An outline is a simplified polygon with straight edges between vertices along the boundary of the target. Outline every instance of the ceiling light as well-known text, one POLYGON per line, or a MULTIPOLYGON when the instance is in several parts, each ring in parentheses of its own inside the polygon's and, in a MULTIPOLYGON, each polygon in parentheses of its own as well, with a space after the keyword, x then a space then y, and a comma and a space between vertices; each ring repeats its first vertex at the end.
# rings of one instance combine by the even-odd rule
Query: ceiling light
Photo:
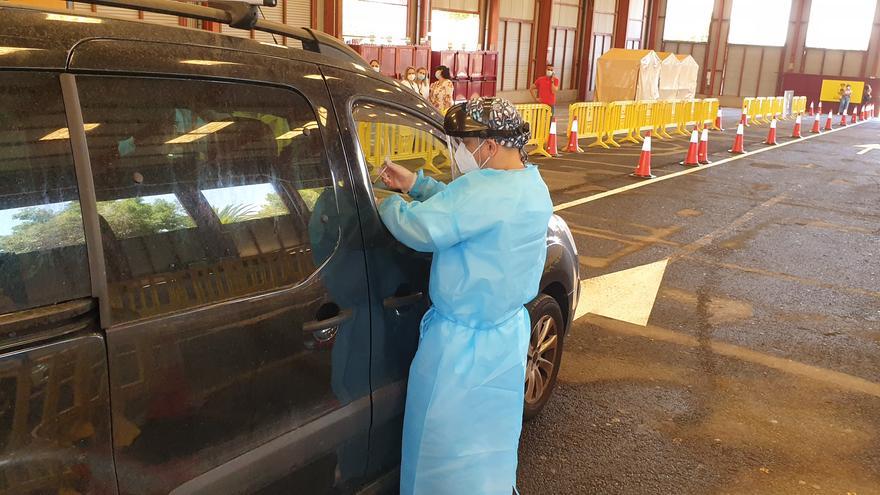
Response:
POLYGON ((240 63, 228 62, 224 61, 204 60, 198 60, 195 59, 191 60, 181 60, 180 63, 184 64, 205 66, 226 65, 241 65, 240 63))
MULTIPOLYGON (((41 138, 40 137, 40 141, 61 140, 69 139, 70 137, 69 130, 66 126, 65 128, 61 128, 50 133, 41 138)), ((87 123, 82 126, 86 132, 87 132, 96 128, 101 124, 95 123, 87 123)))
POLYGON ((98 18, 87 17, 70 15, 60 14, 55 14, 49 13, 46 17, 47 20, 82 23, 98 24, 103 22, 103 20, 98 18))
POLYGON ((168 141, 164 144, 180 144, 192 142, 205 137, 210 134, 214 133, 234 123, 231 121, 215 121, 204 125, 190 132, 168 141))

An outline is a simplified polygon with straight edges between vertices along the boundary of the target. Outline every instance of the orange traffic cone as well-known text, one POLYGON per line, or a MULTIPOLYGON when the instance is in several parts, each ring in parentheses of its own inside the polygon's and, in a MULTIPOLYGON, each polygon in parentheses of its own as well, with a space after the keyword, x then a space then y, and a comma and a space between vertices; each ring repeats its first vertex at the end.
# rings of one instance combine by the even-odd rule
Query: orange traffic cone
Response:
POLYGON ((801 138, 801 125, 802 121, 799 113, 796 118, 793 130, 792 137, 793 138, 801 138))
POLYGON ((709 137, 707 128, 702 131, 700 142, 698 149, 698 160, 700 164, 705 165, 711 163, 708 158, 708 141, 709 137))
POLYGON ((729 150, 730 153, 739 154, 744 154, 744 126, 741 122, 737 127, 736 135, 734 143, 733 148, 729 150))
POLYGON ((558 152, 557 141, 557 129, 556 120, 554 117, 551 121, 548 142, 548 152, 551 156, 556 157, 560 156, 558 152))
POLYGON ((840 126, 843 127, 847 126, 847 116, 845 110, 841 112, 841 115, 840 126))
POLYGON ((859 117, 860 109, 857 107, 853 109, 852 122, 852 123, 856 123, 859 121, 859 117))
POLYGON ((813 133, 820 133, 820 114, 815 114, 813 124, 810 132, 813 133))
POLYGON ((814 104, 812 100, 810 103, 810 111, 809 115, 811 116, 815 116, 814 109, 814 104))
POLYGON ((867 120, 867 111, 868 105, 866 105, 862 107, 861 112, 860 120, 867 120))
POLYGON ((566 151, 572 153, 579 152, 577 153, 582 153, 583 149, 579 147, 578 138, 578 123, 576 115, 572 120, 571 129, 569 135, 569 141, 567 146, 566 151))
POLYGON ((680 165, 689 166, 695 166, 699 165, 698 154, 698 131, 693 130, 691 136, 689 145, 685 160, 679 163, 680 165))
POLYGON ((820 101, 817 108, 817 115, 821 116, 823 112, 822 111, 822 102, 820 101))
POLYGON ((777 141, 777 134, 776 130, 777 126, 777 121, 775 117, 771 120, 769 132, 767 138, 763 144, 774 145, 778 144, 777 141))
POLYGON ((647 134, 644 138, 642 149, 637 167, 634 172, 630 176, 632 177, 648 179, 654 178, 655 176, 651 174, 651 130, 647 134))
POLYGON ((828 131, 832 130, 833 124, 832 120, 833 118, 833 110, 829 110, 828 117, 827 117, 824 129, 826 131, 828 131))
POLYGON ((715 121, 714 126, 713 126, 715 130, 724 131, 722 119, 722 112, 720 108, 719 109, 717 113, 715 121))

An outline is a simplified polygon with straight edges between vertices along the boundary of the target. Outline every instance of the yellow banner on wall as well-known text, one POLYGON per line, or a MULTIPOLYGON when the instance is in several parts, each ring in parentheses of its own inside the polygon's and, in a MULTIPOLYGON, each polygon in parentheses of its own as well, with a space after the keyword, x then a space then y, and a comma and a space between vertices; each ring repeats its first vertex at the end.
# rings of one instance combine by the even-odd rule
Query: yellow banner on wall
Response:
POLYGON ((848 83, 851 87, 851 94, 850 103, 859 105, 862 101, 862 97, 864 90, 864 81, 859 81, 837 80, 823 79, 822 84, 820 97, 821 101, 840 101, 844 88, 848 83))

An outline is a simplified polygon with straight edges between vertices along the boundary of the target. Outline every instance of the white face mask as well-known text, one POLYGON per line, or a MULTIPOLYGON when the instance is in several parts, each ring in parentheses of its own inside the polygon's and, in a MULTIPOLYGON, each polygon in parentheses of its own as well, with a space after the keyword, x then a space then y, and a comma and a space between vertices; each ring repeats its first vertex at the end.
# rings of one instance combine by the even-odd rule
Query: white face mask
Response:
POLYGON ((372 67, 375 72, 379 72, 380 71, 380 67, 376 66, 374 66, 372 67))
POLYGON ((546 73, 546 74, 548 77, 552 77, 554 73, 555 72, 551 70, 547 70, 546 73))
POLYGON ((485 140, 484 139, 473 153, 468 150, 463 141, 458 144, 454 153, 454 159, 459 171, 464 175, 473 171, 481 169, 486 164, 485 160, 481 165, 477 162, 474 154, 485 144, 485 140))
POLYGON ((408 81, 414 81, 415 79, 415 75, 413 74, 408 74, 406 77, 408 81))
POLYGON ((426 74, 421 74, 420 72, 417 77, 419 81, 424 81, 426 78, 426 74))

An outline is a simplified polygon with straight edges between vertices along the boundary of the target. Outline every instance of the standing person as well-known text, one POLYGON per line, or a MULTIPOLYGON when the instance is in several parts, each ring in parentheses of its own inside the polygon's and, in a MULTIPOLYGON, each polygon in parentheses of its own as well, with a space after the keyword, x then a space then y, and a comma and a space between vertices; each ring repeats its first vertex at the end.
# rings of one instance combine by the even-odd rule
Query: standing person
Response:
POLYGON ((436 81, 431 84, 429 91, 429 100, 434 107, 443 115, 453 104, 454 85, 451 80, 451 76, 449 68, 441 65, 434 69, 436 81))
POLYGON ((376 72, 380 72, 380 64, 378 60, 374 59, 370 61, 370 65, 372 69, 376 72))
POLYGON ((426 100, 428 100, 430 95, 430 83, 427 76, 427 69, 424 67, 418 67, 416 75, 416 80, 418 87, 418 91, 421 96, 426 100))
POLYGON ((838 114, 842 114, 846 112, 849 106, 852 92, 851 84, 846 84, 845 88, 841 92, 839 108, 838 114))
POLYGON ((451 107, 445 116, 444 131, 450 136, 455 180, 447 185, 389 162, 381 176, 386 186, 406 192, 415 200, 409 204, 396 195, 384 201, 378 209, 382 220, 394 237, 412 249, 433 254, 429 293, 433 305, 421 322, 419 348, 410 367, 404 424, 400 485, 400 495, 510 495, 516 480, 517 455, 523 415, 525 368, 530 337, 530 317, 524 305, 536 297, 546 256, 546 231, 553 212, 549 192, 536 167, 527 163, 523 148, 531 135, 529 128, 510 101, 498 98, 478 98, 451 107))
POLYGON ((403 84, 408 88, 417 93, 419 93, 419 88, 416 79, 416 71, 414 67, 408 67, 405 72, 403 80, 403 84))
POLYGON ((554 68, 551 66, 547 66, 545 75, 537 78, 530 91, 534 100, 550 106, 552 114, 555 115, 556 96, 560 83, 559 79, 554 74, 554 68))
POLYGON ((863 94, 862 99, 862 108, 866 105, 872 104, 872 89, 871 85, 865 81, 863 94))

